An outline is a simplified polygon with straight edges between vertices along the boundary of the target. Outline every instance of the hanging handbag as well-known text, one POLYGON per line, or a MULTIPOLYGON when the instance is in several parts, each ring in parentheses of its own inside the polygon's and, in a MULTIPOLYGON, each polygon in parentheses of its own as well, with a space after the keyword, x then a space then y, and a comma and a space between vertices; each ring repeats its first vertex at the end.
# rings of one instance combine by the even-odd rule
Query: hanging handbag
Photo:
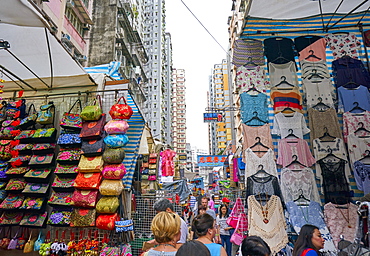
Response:
POLYGON ((80 138, 81 136, 82 140, 95 140, 100 138, 103 137, 104 130, 104 126, 106 121, 106 114, 103 113, 100 118, 96 121, 87 121, 82 123, 82 129, 80 133, 80 138))
POLYGON ((80 137, 80 134, 76 133, 61 133, 58 139, 57 144, 61 146, 67 146, 69 147, 73 146, 78 147, 81 145, 82 141, 80 137))
POLYGON ((43 212, 45 213, 26 213, 21 221, 19 225, 23 226, 42 227, 47 217, 47 212, 43 212))
POLYGON ((98 229, 107 230, 114 230, 115 226, 115 221, 119 220, 119 217, 117 213, 113 213, 115 214, 101 214, 97 217, 96 222, 96 226, 98 229))
POLYGON ((26 243, 26 238, 24 238, 28 235, 26 235, 26 231, 28 231, 28 228, 26 228, 20 227, 23 229, 23 233, 22 231, 20 238, 19 236, 16 247, 17 250, 23 250, 26 243))
POLYGON ((12 157, 11 150, 12 152, 11 140, 0 140, 0 160, 5 161, 7 161, 11 159, 12 157))
POLYGON ((99 189, 100 184, 102 177, 101 173, 78 173, 73 185, 75 188, 82 189, 99 189))
POLYGON ((91 104, 87 106, 82 110, 80 115, 82 120, 85 121, 95 121, 99 119, 101 117, 102 113, 102 106, 100 94, 99 96, 98 94, 91 104))
POLYGON ((230 238, 230 241, 235 244, 238 245, 240 245, 246 236, 243 231, 247 231, 247 225, 248 221, 245 213, 243 212, 239 214, 237 225, 233 234, 230 238))
POLYGON ((45 241, 45 237, 43 235, 41 229, 40 231, 38 237, 34 244, 34 251, 39 251, 41 247, 41 246, 44 242, 45 241))
POLYGON ((4 230, 4 237, 1 239, 0 244, 0 248, 1 248, 6 250, 10 242, 11 231, 11 227, 9 227, 8 230, 8 232, 5 231, 5 227, 3 230, 4 230))
POLYGON ((101 195, 108 196, 116 196, 120 195, 123 189, 123 187, 122 180, 110 180, 104 179, 106 180, 103 180, 99 188, 101 195))
POLYGON ((125 146, 129 141, 128 136, 124 134, 112 134, 114 135, 109 135, 104 138, 104 141, 107 147, 112 148, 120 148, 125 146))
POLYGON ((80 158, 80 149, 78 148, 62 148, 57 157, 57 162, 61 164, 74 164, 79 162, 80 158))
MULTIPOLYGON (((27 155, 31 153, 32 153, 33 144, 19 144, 15 146, 14 145, 13 150, 17 150, 20 154, 27 154, 27 155)), ((2 143, 2 141, 0 141, 0 146, 2 143)), ((10 146, 11 148, 11 145, 10 146)), ((9 152, 10 154, 10 151, 9 152)))
POLYGON ((99 138, 101 139, 94 140, 82 141, 81 154, 88 157, 97 156, 98 156, 102 155, 105 149, 105 144, 103 138, 99 138))
POLYGON ((130 218, 130 220, 124 220, 116 221, 115 225, 116 229, 116 232, 119 233, 123 232, 132 231, 134 230, 133 222, 130 218))
POLYGON ((34 104, 31 104, 28 109, 28 112, 27 117, 23 118, 18 126, 20 129, 24 130, 31 126, 35 125, 37 120, 38 114, 35 108, 34 104))
POLYGON ((127 104, 126 100, 123 96, 121 97, 120 97, 114 105, 113 104, 109 112, 109 113, 113 120, 114 119, 130 119, 131 115, 132 117, 133 112, 132 108, 127 104), (121 99, 125 102, 123 103, 125 104, 119 103, 121 99))
POLYGON ((240 214, 244 212, 244 208, 243 204, 241 200, 241 198, 237 198, 232 210, 227 220, 227 224, 235 229, 236 229, 237 223, 239 218, 239 214, 240 214))
POLYGON ((47 191, 49 187, 49 183, 44 184, 34 183, 28 183, 23 190, 22 193, 26 193, 41 194, 45 194, 47 191))
POLYGON ((54 102, 49 102, 49 104, 47 104, 40 106, 40 110, 37 117, 36 122, 43 125, 53 124, 55 113, 55 107, 53 103, 54 102))
POLYGON ((20 223, 20 222, 23 218, 24 213, 20 212, 4 211, 1 216, 0 219, 0 224, 3 225, 16 225, 20 223))
POLYGON ((16 248, 18 241, 18 234, 20 229, 18 229, 16 233, 12 239, 11 239, 7 248, 9 250, 16 249, 16 248))
POLYGON ((80 112, 82 109, 81 99, 77 99, 69 110, 69 111, 64 113, 63 116, 60 121, 60 126, 65 129, 72 130, 80 131, 82 127, 82 120, 80 116, 80 114, 75 114, 71 113, 71 112, 75 106, 78 107, 79 107, 80 112))
POLYGON ((96 205, 96 211, 99 213, 109 213, 111 214, 116 212, 119 206, 119 201, 118 197, 114 196, 105 196, 101 197, 96 205))
POLYGON ((24 196, 15 194, 8 194, 5 199, 1 202, 0 207, 0 209, 14 209, 18 208, 22 205, 24 198, 24 196))
POLYGON ((98 191, 96 190, 80 190, 76 189, 73 193, 72 198, 72 204, 76 207, 91 208, 95 208, 96 203, 98 195, 98 191))
POLYGON ((101 172, 103 168, 104 162, 102 158, 102 156, 88 157, 82 155, 80 161, 78 165, 78 168, 79 172, 101 172))
POLYGON ((122 148, 106 148, 104 152, 102 157, 103 161, 107 164, 121 164, 125 157, 125 150, 122 148))
POLYGON ((33 252, 34 244, 34 240, 32 238, 32 230, 29 237, 29 238, 27 242, 24 246, 23 253, 28 253, 33 252))
POLYGON ((48 225, 65 226, 69 226, 72 212, 72 208, 70 207, 56 207, 58 208, 53 208, 53 209, 50 214, 49 218, 47 222, 48 225))
POLYGON ((48 204, 52 205, 63 206, 68 206, 72 204, 72 196, 73 192, 61 192, 55 191, 53 190, 49 200, 48 199, 48 204))
POLYGON ((108 179, 116 179, 121 180, 126 173, 126 169, 124 165, 125 164, 111 164, 105 166, 102 172, 103 178, 108 179))
POLYGON ((129 127, 127 121, 123 120, 111 120, 105 125, 104 130, 109 134, 125 134, 127 131, 129 127))
POLYGON ((44 165, 42 166, 52 165, 54 161, 53 162, 54 157, 54 154, 52 153, 45 155, 33 155, 30 160, 29 163, 30 166, 36 166, 34 165, 40 166, 44 165))
POLYGON ((73 227, 82 227, 95 226, 95 222, 96 210, 94 209, 90 209, 74 208, 72 213, 71 216, 70 226, 73 227))

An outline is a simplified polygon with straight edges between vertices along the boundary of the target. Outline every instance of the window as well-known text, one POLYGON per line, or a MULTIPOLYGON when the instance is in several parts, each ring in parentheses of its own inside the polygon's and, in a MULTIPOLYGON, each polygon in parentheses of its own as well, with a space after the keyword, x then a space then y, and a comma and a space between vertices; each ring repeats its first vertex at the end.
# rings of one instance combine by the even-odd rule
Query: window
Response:
POLYGON ((71 8, 66 8, 66 12, 65 15, 69 21, 80 35, 83 36, 83 25, 82 23, 76 15, 71 8))
POLYGON ((157 112, 154 112, 153 115, 155 118, 157 116, 157 112))

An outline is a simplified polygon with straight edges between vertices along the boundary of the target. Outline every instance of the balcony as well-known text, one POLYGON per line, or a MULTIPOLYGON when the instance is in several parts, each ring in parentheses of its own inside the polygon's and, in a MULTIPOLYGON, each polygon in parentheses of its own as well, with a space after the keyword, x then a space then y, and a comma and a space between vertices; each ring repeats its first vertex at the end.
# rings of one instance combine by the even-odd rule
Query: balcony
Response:
POLYGON ((75 7, 82 16, 85 22, 86 23, 92 25, 93 23, 92 18, 91 20, 90 15, 88 11, 86 6, 85 5, 82 0, 73 0, 75 7))

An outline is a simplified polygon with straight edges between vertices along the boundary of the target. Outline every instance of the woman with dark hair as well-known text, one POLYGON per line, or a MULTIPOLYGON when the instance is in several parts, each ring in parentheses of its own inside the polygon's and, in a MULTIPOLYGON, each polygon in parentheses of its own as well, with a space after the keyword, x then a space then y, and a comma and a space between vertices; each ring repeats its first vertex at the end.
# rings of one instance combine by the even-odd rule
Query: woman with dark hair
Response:
POLYGON ((268 256, 272 253, 267 243, 261 238, 257 236, 249 236, 242 241, 241 248, 242 256, 268 256))
POLYGON ((222 246, 222 245, 214 243, 213 241, 215 237, 217 230, 216 232, 215 222, 214 218, 210 215, 206 213, 204 214, 198 215, 193 221, 193 227, 195 231, 195 232, 198 236, 197 240, 201 242, 207 247, 210 252, 211 256, 227 256, 227 254, 225 250, 222 246))
POLYGON ((226 204, 222 204, 219 208, 219 213, 216 218, 216 223, 219 228, 218 232, 215 236, 220 235, 221 240, 222 244, 226 249, 227 255, 231 256, 232 245, 230 241, 230 229, 232 229, 233 228, 229 226, 226 221, 229 216, 228 211, 229 213, 228 208, 226 204))
POLYGON ((202 243, 196 240, 191 240, 189 241, 188 241, 180 247, 176 254, 176 256, 189 256, 196 255, 207 256, 211 256, 209 251, 207 247, 202 243))
POLYGON ((293 250, 293 256, 316 256, 320 255, 320 254, 319 250, 325 247, 324 246, 325 241, 321 235, 320 231, 319 231, 318 227, 311 225, 307 224, 301 227, 301 229, 293 250))

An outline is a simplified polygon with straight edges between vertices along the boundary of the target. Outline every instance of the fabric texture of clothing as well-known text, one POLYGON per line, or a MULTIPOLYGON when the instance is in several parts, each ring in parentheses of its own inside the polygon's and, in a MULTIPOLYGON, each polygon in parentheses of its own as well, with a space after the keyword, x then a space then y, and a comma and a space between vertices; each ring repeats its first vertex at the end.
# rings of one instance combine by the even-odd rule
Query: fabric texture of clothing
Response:
MULTIPOLYGON (((294 160, 293 155, 297 155, 297 161, 298 161, 308 167, 312 166, 316 161, 312 155, 309 148, 308 143, 304 140, 299 138, 297 139, 292 139, 286 138, 288 139, 282 139, 279 141, 278 148, 279 156, 278 154, 277 164, 281 165, 281 166, 285 167, 290 164, 294 160)), ((289 169, 294 170, 300 170, 304 167, 298 164, 289 165, 289 169)))
POLYGON ((180 231, 181 234, 180 239, 177 243, 185 243, 187 241, 188 233, 188 227, 185 221, 181 218, 180 217, 181 222, 180 231))
POLYGON ((289 63, 281 64, 269 63, 268 65, 269 69, 269 73, 270 81, 271 86, 274 86, 280 83, 284 78, 285 76, 285 81, 295 86, 298 86, 297 70, 294 62, 287 62, 289 63))
POLYGON ((358 86, 358 85, 362 85, 370 89, 370 77, 369 73, 362 62, 362 61, 346 56, 332 62, 333 76, 334 82, 337 88, 341 86, 345 86, 347 88, 354 88, 358 86), (354 83, 347 83, 352 82, 354 83))
POLYGON ((353 113, 358 113, 363 111, 361 110, 357 110, 351 111, 355 105, 354 103, 357 102, 359 107, 367 111, 370 111, 370 94, 368 88, 364 86, 361 85, 356 88, 352 89, 348 89, 344 87, 340 87, 337 89, 338 95, 338 112, 341 113, 350 111, 353 113))
POLYGON ((254 63, 255 65, 262 66, 266 63, 265 62, 263 54, 263 48, 262 41, 253 40, 239 39, 234 42, 236 43, 235 44, 233 54, 233 64, 237 67, 239 67, 244 65, 248 65, 248 63, 254 63))
POLYGON ((305 60, 314 61, 326 60, 326 40, 325 38, 321 38, 317 40, 312 40, 313 42, 308 45, 304 48, 300 50, 299 51, 299 61, 305 60))
POLYGON ((278 196, 283 204, 284 202, 279 183, 277 177, 271 175, 264 177, 259 177, 255 175, 252 175, 246 179, 246 196, 247 200, 250 195, 259 195, 264 194, 269 196, 274 195, 278 196))
POLYGON ((151 249, 150 249, 145 256, 175 256, 177 252, 178 251, 168 252, 158 251, 151 249))
POLYGON ((305 249, 300 256, 318 256, 317 252, 315 250, 311 249, 305 249))
MULTIPOLYGON (((248 148, 254 145, 257 141, 256 137, 260 138, 260 142, 264 145, 272 149, 274 149, 272 141, 270 126, 269 124, 266 124, 262 126, 256 127, 249 126, 244 124, 242 124, 243 134, 243 140, 242 144, 243 148, 243 153, 248 148)), ((253 150, 260 151, 266 150, 267 149, 259 145, 255 147, 253 147, 253 150)), ((259 157, 263 156, 266 153, 262 152, 255 152, 255 154, 259 157)), ((244 164, 246 162, 245 155, 244 153, 243 155, 243 160, 244 164)))
POLYGON ((175 151, 169 149, 165 149, 167 150, 161 152, 160 154, 162 158, 162 176, 174 176, 174 165, 173 158, 175 157, 176 153, 175 151))
POLYGON ((302 75, 301 76, 305 81, 316 82, 320 82, 324 79, 328 79, 331 77, 325 60, 311 61, 305 60, 301 60, 300 63, 302 75))
POLYGON ((232 254, 232 244, 230 240, 231 236, 229 235, 220 235, 221 240, 222 244, 222 245, 225 249, 228 256, 231 256, 232 254))
POLYGON ((248 90, 249 89, 254 87, 261 92, 265 92, 269 89, 270 85, 266 77, 264 69, 259 66, 253 69, 249 69, 243 66, 241 66, 237 69, 236 78, 236 86, 239 91, 239 93, 241 93, 248 90))
POLYGON ((283 88, 277 87, 273 87, 270 92, 271 101, 274 103, 274 113, 278 113, 285 109, 287 107, 289 107, 298 112, 302 112, 302 107, 303 99, 298 87, 286 87, 288 88, 282 87, 283 88), (280 103, 276 105, 275 105, 278 101, 280 103))
POLYGON ((248 208, 248 225, 249 235, 253 235, 260 236, 269 246, 271 250, 271 255, 274 255, 282 249, 283 249, 288 242, 288 238, 287 234, 285 230, 286 226, 283 210, 282 204, 278 196, 272 195, 265 205, 261 205, 257 200, 255 196, 252 195, 247 198, 248 208), (266 209, 267 213, 267 216, 261 213, 266 209))
POLYGON ((206 212, 206 213, 210 215, 215 219, 216 219, 216 215, 215 211, 211 209, 207 209, 206 212))
POLYGON ((366 194, 370 193, 370 165, 362 163, 361 161, 357 161, 355 162, 354 163, 354 175, 358 189, 364 192, 364 194, 366 194))
POLYGON ((268 38, 263 41, 264 47, 264 53, 267 58, 267 61, 270 62, 278 64, 283 64, 292 61, 294 62, 295 52, 294 48, 294 44, 292 40, 288 38, 278 37, 274 37, 272 38, 268 38))
POLYGON ((227 218, 223 217, 222 218, 218 216, 216 218, 216 222, 219 227, 220 231, 220 234, 223 235, 229 235, 230 237, 229 230, 224 230, 230 226, 225 222, 227 222, 227 218))
POLYGON ((331 108, 334 108, 333 96, 335 99, 334 88, 331 83, 330 79, 324 79, 320 82, 312 82, 307 80, 303 80, 303 87, 306 93, 306 103, 308 108, 315 106, 317 103, 321 102, 331 108))
POLYGON ((221 249, 222 245, 214 243, 210 243, 208 244, 204 244, 209 250, 210 251, 210 255, 213 256, 220 256, 221 254, 221 249))
POLYGON ((335 59, 337 59, 347 55, 353 58, 358 58, 358 49, 360 49, 361 43, 354 34, 350 33, 346 34, 341 34, 337 35, 333 34, 329 34, 326 36, 327 44, 332 52, 333 55, 335 59))
POLYGON ((367 155, 366 150, 370 150, 370 138, 368 137, 359 137, 354 134, 352 134, 348 136, 348 142, 347 146, 348 146, 349 157, 352 167, 354 163, 367 155))
POLYGON ((240 95, 240 104, 241 118, 243 122, 244 123, 248 125, 255 126, 260 126, 265 124, 268 123, 268 110, 267 95, 263 93, 260 93, 256 95, 251 95, 245 92, 241 94, 240 95), (255 116, 264 122, 262 122, 256 119, 253 119, 255 116))
POLYGON ((247 148, 244 152, 246 162, 245 169, 245 176, 248 177, 255 174, 259 169, 259 166, 262 165, 264 170, 269 174, 276 176, 278 175, 275 161, 274 160, 275 156, 273 151, 272 149, 268 149, 266 153, 260 157, 255 154, 250 148, 247 148))
POLYGON ((303 135, 309 133, 310 131, 306 124, 304 117, 302 113, 295 112, 290 116, 282 114, 284 113, 279 113, 274 116, 274 120, 273 125, 272 134, 280 135, 283 138, 290 134, 289 129, 292 129, 293 133, 298 137, 303 139, 303 135))
POLYGON ((365 111, 361 113, 357 113, 345 112, 343 115, 343 129, 344 141, 347 142, 347 139, 348 135, 356 133, 356 136, 365 136, 369 135, 369 133, 365 131, 359 131, 355 133, 355 131, 363 125, 363 128, 370 130, 370 113, 369 111, 365 111))

